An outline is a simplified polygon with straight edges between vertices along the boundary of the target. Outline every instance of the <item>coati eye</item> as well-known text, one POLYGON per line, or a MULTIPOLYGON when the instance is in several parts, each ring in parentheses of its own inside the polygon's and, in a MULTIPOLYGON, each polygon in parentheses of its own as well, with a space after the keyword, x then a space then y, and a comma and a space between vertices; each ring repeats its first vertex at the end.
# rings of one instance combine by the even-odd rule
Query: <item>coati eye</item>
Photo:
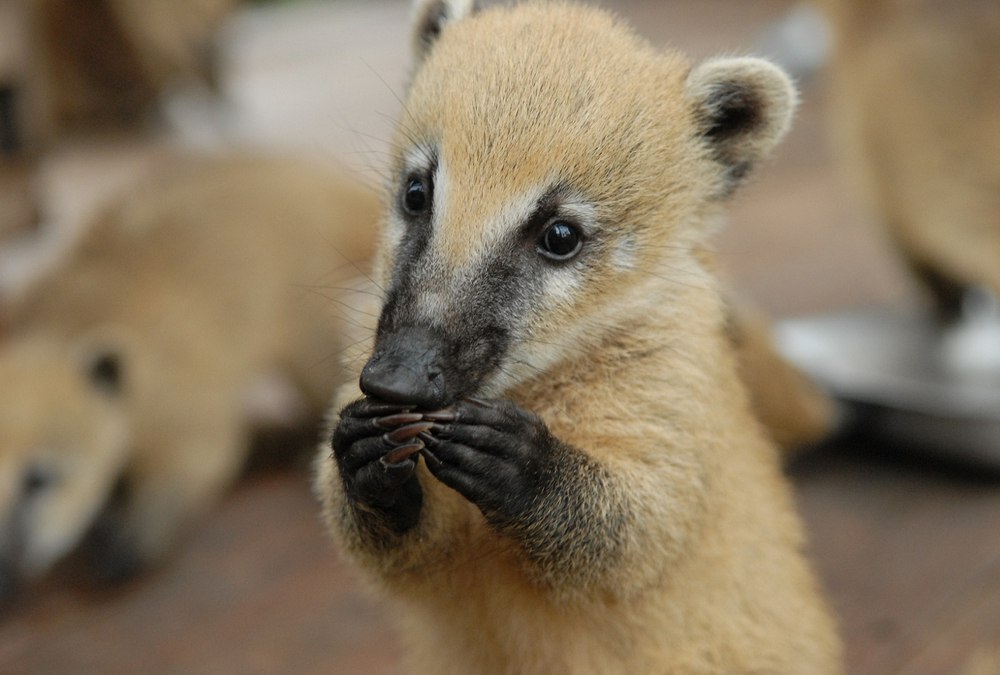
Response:
POLYGON ((54 473, 41 467, 36 466, 28 469, 24 474, 22 478, 22 491, 25 496, 31 496, 36 494, 47 488, 55 481, 55 477, 54 473))
POLYGON ((582 247, 582 236, 578 228, 564 221, 555 221, 546 227, 539 241, 539 252, 553 261, 565 261, 574 257, 582 247))
POLYGON ((403 204, 406 211, 412 215, 421 215, 430 209, 432 197, 432 187, 430 181, 419 177, 411 176, 406 183, 403 195, 403 204))

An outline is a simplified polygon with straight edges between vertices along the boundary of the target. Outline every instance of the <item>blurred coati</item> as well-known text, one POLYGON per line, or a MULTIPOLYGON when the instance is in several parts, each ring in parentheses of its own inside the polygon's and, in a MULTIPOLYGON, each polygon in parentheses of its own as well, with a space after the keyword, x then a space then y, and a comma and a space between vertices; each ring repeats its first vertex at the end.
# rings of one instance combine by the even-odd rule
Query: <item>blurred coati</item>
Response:
MULTIPOLYGON (((14 344, 31 344, 32 363, 44 363, 30 382, 31 368, 20 364, 0 391, 0 415, 14 415, 21 433, 0 432, 0 547, 8 574, 36 576, 75 543, 108 495, 120 467, 124 465, 124 499, 103 529, 105 547, 99 571, 114 578, 163 557, 186 526, 219 498, 240 470, 248 450, 247 395, 259 378, 276 372, 296 385, 317 416, 322 414, 339 376, 338 345, 347 340, 353 318, 342 305, 350 299, 340 287, 366 269, 373 244, 377 199, 362 186, 325 168, 292 160, 245 157, 221 160, 183 160, 125 193, 91 228, 66 262, 11 311, 8 339, 14 344), (93 432, 104 422, 73 414, 87 409, 114 410, 125 430, 113 439, 128 449, 124 457, 111 446, 110 436, 93 432), (20 518, 29 506, 35 512, 73 512, 73 521, 20 518), (54 427, 67 427, 72 450, 47 440, 54 427), (29 555, 35 540, 57 541, 42 555, 29 555), (88 354, 100 354, 99 368, 87 371, 88 354), (88 386, 87 373, 93 373, 99 386, 88 386), (115 462, 98 461, 105 455, 118 457, 115 462), (39 488, 37 475, 51 477, 39 488)), ((5 356, 0 343, 0 361, 20 361, 20 352, 5 356)))
POLYGON ((36 576, 75 546, 86 532, 104 504, 128 458, 128 431, 114 358, 97 346, 101 341, 83 335, 78 342, 34 338, 14 340, 0 346, 0 379, 4 388, 0 404, 0 592, 0 602, 13 590, 21 578, 36 576))
POLYGON ((836 46, 832 65, 833 111, 838 143, 859 186, 865 188, 879 216, 911 266, 932 293, 942 319, 956 318, 960 311, 965 289, 981 284, 1000 296, 1000 113, 1000 61, 996 54, 1000 38, 1000 4, 992 0, 821 0, 835 28, 836 46))
POLYGON ((212 51, 214 35, 226 17, 231 14, 241 0, 29 0, 18 7, 25 53, 23 72, 5 83, 13 100, 10 141, 18 149, 35 151, 62 136, 102 130, 133 130, 148 126, 165 92, 179 83, 200 82, 211 85, 216 74, 212 51))
POLYGON ((804 536, 774 449, 749 407, 707 250, 727 196, 784 135, 795 104, 795 91, 778 68, 755 58, 717 58, 695 65, 675 52, 658 52, 604 12, 558 1, 479 10, 468 0, 421 0, 416 4, 414 43, 418 61, 394 143, 390 199, 374 263, 385 298, 358 385, 345 386, 332 422, 332 445, 319 450, 316 483, 327 521, 343 550, 398 602, 412 673, 837 672, 839 639, 802 551, 804 536))

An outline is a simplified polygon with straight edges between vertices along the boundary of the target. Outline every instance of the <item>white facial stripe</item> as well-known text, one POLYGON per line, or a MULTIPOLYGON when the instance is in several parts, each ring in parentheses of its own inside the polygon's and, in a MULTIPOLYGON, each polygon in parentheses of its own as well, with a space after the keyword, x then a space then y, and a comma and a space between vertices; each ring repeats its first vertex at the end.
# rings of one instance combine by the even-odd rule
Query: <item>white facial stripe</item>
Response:
POLYGON ((632 234, 626 234, 616 245, 611 254, 611 261, 617 270, 622 271, 630 270, 634 268, 637 260, 637 244, 632 234))
POLYGON ((561 217, 573 221, 581 227, 585 235, 593 235, 597 228, 597 217, 596 208, 591 204, 585 201, 580 197, 575 196, 559 204, 558 211, 561 217))
POLYGON ((576 267, 571 262, 560 269, 552 270, 553 273, 547 275, 544 281, 543 292, 545 297, 557 303, 565 303, 571 301, 578 291, 580 283, 580 276, 576 273, 576 267))
POLYGON ((504 231, 510 231, 521 226, 535 211, 539 202, 548 191, 547 185, 539 185, 510 200, 500 211, 497 215, 497 221, 504 231))
POLYGON ((435 235, 440 229, 449 207, 450 183, 448 168, 442 160, 436 168, 435 174, 433 178, 433 213, 431 243, 433 248, 435 235))
POLYGON ((422 146, 415 146, 406 153, 403 164, 406 175, 413 174, 424 174, 429 173, 434 164, 435 159, 435 155, 429 148, 422 146))
MULTIPOLYGON (((471 257, 474 266, 482 263, 490 253, 489 243, 502 241, 503 234, 517 230, 536 212, 540 203, 554 188, 559 183, 555 177, 545 182, 541 183, 508 201, 495 215, 489 230, 497 234, 492 237, 485 236, 479 241, 482 245, 471 257)), ((581 227, 585 235, 591 235, 596 232, 598 225, 596 208, 581 196, 570 194, 560 198, 555 212, 556 217, 572 221, 581 227)))
POLYGON ((406 230, 406 224, 398 214, 394 208, 390 212, 388 219, 389 226, 386 230, 387 243, 390 249, 394 251, 400 246, 403 236, 406 230))
POLYGON ((425 325, 441 327, 442 323, 442 318, 446 316, 448 312, 449 306, 448 298, 452 296, 448 291, 424 290, 417 295, 415 312, 425 325))

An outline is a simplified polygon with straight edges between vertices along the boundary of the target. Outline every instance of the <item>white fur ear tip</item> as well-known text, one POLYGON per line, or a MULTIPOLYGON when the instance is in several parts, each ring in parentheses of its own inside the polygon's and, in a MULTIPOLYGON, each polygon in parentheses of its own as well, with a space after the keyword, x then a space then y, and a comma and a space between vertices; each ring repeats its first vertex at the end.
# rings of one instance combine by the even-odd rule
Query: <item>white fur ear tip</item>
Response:
POLYGON ((798 95, 796 87, 787 73, 771 61, 757 57, 714 57, 706 60, 695 67, 688 76, 687 81, 689 87, 708 86, 725 81, 742 82, 766 92, 771 100, 775 102, 785 101, 788 106, 793 108, 798 102, 798 95))
POLYGON ((776 143, 790 127, 794 112, 799 102, 798 92, 790 77, 778 66, 768 60, 757 57, 717 57, 706 60, 694 68, 687 78, 687 87, 690 94, 697 100, 710 102, 717 99, 720 93, 726 91, 742 91, 747 104, 752 103, 762 111, 759 130, 767 130, 762 137, 776 143))
POLYGON ((415 54, 419 60, 437 39, 445 26, 465 18, 477 11, 477 0, 415 0, 412 6, 411 20, 412 26, 412 37, 415 54))

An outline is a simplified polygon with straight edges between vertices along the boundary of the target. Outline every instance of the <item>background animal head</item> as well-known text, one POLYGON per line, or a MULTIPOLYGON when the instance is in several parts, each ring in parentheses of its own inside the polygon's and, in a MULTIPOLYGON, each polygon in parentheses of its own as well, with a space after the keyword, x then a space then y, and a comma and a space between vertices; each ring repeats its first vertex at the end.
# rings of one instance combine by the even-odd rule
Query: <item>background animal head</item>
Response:
POLYGON ((124 385, 122 357, 112 346, 89 340, 78 343, 26 335, 0 347, 0 430, 0 595, 13 589, 20 579, 38 577, 79 542, 106 501, 121 472, 127 456, 128 437, 121 397, 124 385))

